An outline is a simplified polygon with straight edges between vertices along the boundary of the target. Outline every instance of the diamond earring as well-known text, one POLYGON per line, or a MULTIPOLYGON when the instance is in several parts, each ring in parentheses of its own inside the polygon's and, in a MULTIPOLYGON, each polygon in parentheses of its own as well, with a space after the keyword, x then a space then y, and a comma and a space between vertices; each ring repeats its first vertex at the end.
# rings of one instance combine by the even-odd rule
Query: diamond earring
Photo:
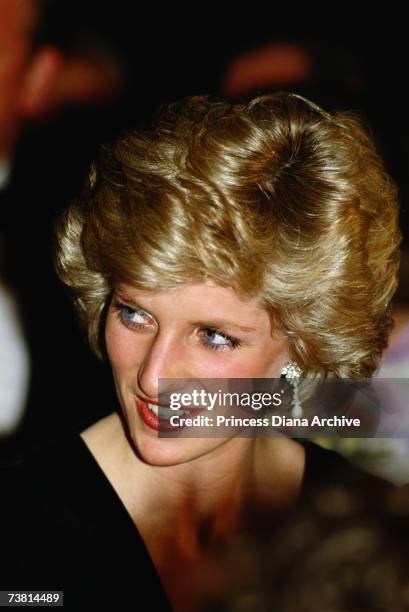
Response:
POLYGON ((299 379, 301 376, 302 372, 300 368, 296 362, 290 361, 285 364, 281 371, 281 376, 286 378, 287 381, 292 385, 293 391, 293 395, 291 405, 291 416, 298 418, 302 417, 303 411, 301 403, 299 399, 298 390, 299 379))

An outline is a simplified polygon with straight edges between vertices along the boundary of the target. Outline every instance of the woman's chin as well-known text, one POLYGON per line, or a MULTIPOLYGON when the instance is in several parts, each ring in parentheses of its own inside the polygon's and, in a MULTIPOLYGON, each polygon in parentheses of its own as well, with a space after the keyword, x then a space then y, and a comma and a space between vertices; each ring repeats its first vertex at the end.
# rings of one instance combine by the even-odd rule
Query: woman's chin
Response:
POLYGON ((207 444, 203 444, 204 440, 202 438, 202 445, 198 444, 199 440, 195 439, 167 438, 150 437, 138 435, 131 435, 134 445, 139 456, 145 463, 154 466, 172 466, 182 464, 197 459, 211 450, 209 447, 214 440, 207 441, 207 444))

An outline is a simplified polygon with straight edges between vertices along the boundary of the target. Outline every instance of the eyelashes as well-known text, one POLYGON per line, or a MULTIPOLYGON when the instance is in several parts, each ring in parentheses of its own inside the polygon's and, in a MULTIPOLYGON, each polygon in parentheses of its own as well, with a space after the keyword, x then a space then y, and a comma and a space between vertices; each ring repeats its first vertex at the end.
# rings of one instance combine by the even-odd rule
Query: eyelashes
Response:
MULTIPOLYGON (((154 320, 148 316, 146 312, 139 308, 131 307, 124 303, 115 300, 112 305, 121 324, 127 328, 133 330, 138 330, 143 331, 154 325, 154 320)), ((234 337, 225 334, 222 330, 211 327, 202 327, 200 330, 200 343, 206 348, 217 351, 223 351, 235 349, 241 346, 240 340, 234 337)))
POLYGON ((233 337, 229 336, 222 332, 222 330, 209 327, 205 327, 200 330, 203 332, 202 340, 201 341, 203 345, 213 350, 226 350, 226 348, 234 349, 240 346, 240 341, 233 337), (221 342, 218 341, 213 343, 209 341, 209 336, 219 337, 225 341, 221 342))
POLYGON ((120 302, 114 301, 112 305, 116 312, 120 323, 129 329, 134 330, 138 329, 142 330, 150 327, 155 323, 143 310, 132 307, 120 302))
POLYGON ((127 327, 132 329, 144 327, 146 326, 149 319, 144 311, 130 307, 125 304, 119 303, 114 303, 114 306, 118 314, 120 321, 127 327))

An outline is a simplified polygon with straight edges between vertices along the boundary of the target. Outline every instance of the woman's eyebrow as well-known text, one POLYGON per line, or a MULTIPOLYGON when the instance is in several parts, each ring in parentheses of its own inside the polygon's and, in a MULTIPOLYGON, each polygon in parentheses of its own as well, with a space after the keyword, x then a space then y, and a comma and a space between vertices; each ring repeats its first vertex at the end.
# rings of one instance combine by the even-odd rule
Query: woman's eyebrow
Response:
POLYGON ((147 314, 153 317, 153 315, 146 308, 142 306, 130 296, 125 293, 118 290, 116 290, 113 295, 113 299, 117 299, 124 302, 125 304, 137 309, 144 311, 147 314))
POLYGON ((254 332, 258 330, 254 327, 250 326, 241 325, 235 322, 227 320, 215 320, 211 321, 207 320, 208 321, 198 321, 192 322, 192 326, 207 327, 217 329, 223 328, 236 329, 243 332, 254 332))
MULTIPOLYGON (((217 319, 219 320, 194 321, 189 324, 193 327, 205 327, 217 329, 224 328, 235 329, 245 333, 252 332, 256 332, 258 329, 252 326, 241 325, 233 321, 222 319, 217 319)), ((137 308, 144 311, 153 318, 155 317, 146 308, 142 306, 134 299, 124 291, 118 290, 114 291, 114 296, 123 301, 130 306, 137 308)))

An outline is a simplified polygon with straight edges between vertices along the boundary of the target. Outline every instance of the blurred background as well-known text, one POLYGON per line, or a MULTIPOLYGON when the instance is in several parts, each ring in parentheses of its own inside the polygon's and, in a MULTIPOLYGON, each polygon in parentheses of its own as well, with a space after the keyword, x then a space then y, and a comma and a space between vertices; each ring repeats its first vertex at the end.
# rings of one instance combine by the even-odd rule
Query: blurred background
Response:
MULTIPOLYGON (((386 39, 379 35, 389 28, 359 29, 359 36, 345 26, 339 35, 328 27, 318 34, 307 27, 295 27, 294 20, 273 18, 255 8, 254 15, 240 15, 237 8, 223 20, 211 6, 204 16, 190 15, 188 7, 180 16, 157 9, 150 14, 135 14, 135 3, 118 0, 114 3, 89 0, 0 0, 0 462, 18 454, 23 449, 71 429, 79 431, 117 407, 109 369, 92 356, 75 317, 68 297, 55 276, 52 263, 54 222, 78 191, 100 143, 116 137, 123 129, 148 124, 160 103, 195 94, 210 94, 235 98, 282 89, 300 93, 329 110, 354 109, 369 124, 387 168, 399 186, 404 245, 401 284, 395 300, 395 327, 379 376, 409 377, 409 184, 409 129, 404 92, 408 79, 406 38, 398 35, 386 39)), ((396 482, 409 482, 409 456, 406 441, 338 441, 337 448, 396 482)))

